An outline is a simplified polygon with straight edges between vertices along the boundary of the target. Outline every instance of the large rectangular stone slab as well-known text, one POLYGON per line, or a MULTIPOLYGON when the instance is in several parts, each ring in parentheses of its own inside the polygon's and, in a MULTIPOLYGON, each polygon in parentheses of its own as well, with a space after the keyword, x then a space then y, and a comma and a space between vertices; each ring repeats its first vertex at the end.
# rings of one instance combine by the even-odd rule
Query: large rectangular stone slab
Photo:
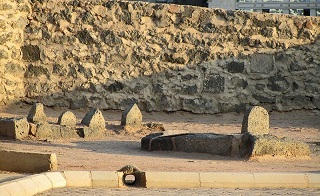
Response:
POLYGON ((0 170, 7 171, 26 173, 35 173, 58 170, 57 169, 57 161, 56 154, 44 154, 40 153, 22 152, 12 151, 0 150, 0 170))
POLYGON ((161 187, 170 188, 196 188, 200 187, 200 180, 199 173, 178 172, 146 172, 146 187, 149 188, 163 188, 161 187))

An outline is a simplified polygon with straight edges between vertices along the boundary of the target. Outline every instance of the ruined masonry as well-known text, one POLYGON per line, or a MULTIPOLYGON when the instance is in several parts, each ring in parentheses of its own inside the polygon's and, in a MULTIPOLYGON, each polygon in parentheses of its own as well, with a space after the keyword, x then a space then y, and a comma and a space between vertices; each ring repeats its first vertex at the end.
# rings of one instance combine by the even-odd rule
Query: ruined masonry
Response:
POLYGON ((288 157, 294 157, 309 156, 310 152, 310 148, 306 143, 289 138, 279 138, 270 134, 269 133, 269 115, 266 109, 259 106, 255 106, 248 109, 245 114, 243 120, 243 126, 240 134, 225 135, 221 134, 207 133, 202 134, 198 133, 184 133, 178 134, 173 131, 173 135, 162 133, 155 133, 148 135, 141 139, 141 149, 151 151, 162 150, 206 153, 214 155, 238 157, 247 158, 251 158, 269 155, 273 157, 281 156, 288 157))
POLYGON ((72 109, 89 108, 124 110, 130 104, 136 103, 141 111, 187 111, 200 114, 207 113, 242 112, 247 105, 261 105, 269 111, 287 111, 301 109, 320 109, 319 72, 320 58, 319 51, 320 17, 311 17, 255 13, 169 4, 157 4, 144 2, 97 0, 78 1, 72 0, 61 0, 57 1, 47 0, 36 1, 26 0, 2 0, 0 4, 0 105, 8 105, 19 101, 30 103, 40 102, 47 106, 68 107, 72 109))

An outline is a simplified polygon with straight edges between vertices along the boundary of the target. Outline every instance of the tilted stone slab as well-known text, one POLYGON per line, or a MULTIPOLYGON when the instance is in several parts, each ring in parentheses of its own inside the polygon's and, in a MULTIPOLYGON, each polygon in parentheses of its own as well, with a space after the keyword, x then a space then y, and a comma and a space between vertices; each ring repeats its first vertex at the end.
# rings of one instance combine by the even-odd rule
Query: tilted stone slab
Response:
POLYGON ((247 133, 242 136, 241 140, 240 149, 240 157, 255 157, 267 155, 277 156, 294 157, 301 157, 310 155, 310 147, 306 143, 289 138, 283 137, 284 138, 279 138, 275 136, 270 134, 260 135, 254 135, 247 133))
POLYGON ((267 110, 262 107, 259 106, 255 106, 248 109, 245 114, 243 120, 241 133, 245 133, 248 132, 252 134, 262 135, 263 134, 268 134, 269 132, 269 115, 267 110))
POLYGON ((130 106, 122 113, 121 124, 121 125, 132 126, 141 126, 142 120, 142 114, 139 108, 136 104, 134 104, 130 106))
POLYGON ((0 121, 0 135, 14 139, 22 139, 28 136, 29 132, 29 124, 26 118, 1 118, 0 121))
POLYGON ((44 109, 43 104, 39 103, 35 103, 31 108, 27 117, 27 119, 29 122, 36 123, 47 123, 47 117, 45 113, 44 114, 44 109))

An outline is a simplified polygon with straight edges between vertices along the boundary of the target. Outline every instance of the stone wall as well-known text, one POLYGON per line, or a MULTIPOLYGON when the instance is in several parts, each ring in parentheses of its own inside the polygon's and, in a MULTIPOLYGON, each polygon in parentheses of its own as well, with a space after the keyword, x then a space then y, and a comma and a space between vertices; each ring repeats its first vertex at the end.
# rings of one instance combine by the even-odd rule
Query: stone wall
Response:
MULTIPOLYGON (((320 109, 320 50, 319 46, 320 18, 299 16, 252 13, 166 4, 150 4, 142 2, 133 2, 98 0, 81 1, 73 0, 50 1, 46 0, 39 1, 29 0, 32 11, 28 17, 28 24, 24 30, 24 42, 22 48, 22 61, 17 60, 20 76, 13 79, 24 81, 24 94, 20 94, 14 90, 5 92, 8 100, 10 93, 14 92, 13 100, 19 97, 27 103, 41 102, 48 106, 66 106, 71 108, 96 107, 103 109, 125 109, 131 102, 137 102, 141 109, 147 111, 172 111, 183 110, 198 113, 214 113, 234 111, 243 111, 247 105, 261 105, 271 110, 286 111, 296 109, 320 109)), ((3 79, 9 78, 2 74, 3 79)))
POLYGON ((24 88, 23 77, 25 70, 25 64, 21 60, 21 51, 19 47, 23 45, 24 35, 24 29, 28 22, 27 16, 30 11, 30 6, 26 0, 0 0, 0 105, 9 104, 17 100, 25 95, 24 88))

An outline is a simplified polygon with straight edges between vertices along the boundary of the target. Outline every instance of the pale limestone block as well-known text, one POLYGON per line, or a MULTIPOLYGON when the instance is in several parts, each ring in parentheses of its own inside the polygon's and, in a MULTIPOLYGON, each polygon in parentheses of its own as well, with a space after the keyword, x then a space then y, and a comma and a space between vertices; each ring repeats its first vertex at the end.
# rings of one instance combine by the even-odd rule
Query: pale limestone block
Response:
POLYGON ((307 188, 308 186, 308 180, 307 176, 303 173, 291 173, 271 172, 273 173, 267 172, 269 173, 254 173, 254 177, 256 185, 256 187, 262 187, 271 188, 275 187, 280 188, 307 188))
POLYGON ((307 173, 306 175, 308 179, 308 188, 320 188, 320 173, 307 173))
POLYGON ((92 186, 91 173, 88 171, 64 171, 64 173, 67 183, 67 187, 90 187, 92 186))
POLYGON ((34 175, 30 177, 33 181, 37 184, 39 193, 42 192, 46 191, 53 188, 52 183, 48 177, 46 175, 42 174, 36 174, 38 175, 34 175))
POLYGON ((114 188, 119 187, 118 176, 117 172, 107 171, 93 171, 91 172, 92 178, 92 187, 103 187, 114 188))
POLYGON ((30 178, 29 177, 25 178, 17 180, 17 181, 21 186, 22 187, 25 189, 26 195, 34 195, 38 193, 39 193, 39 189, 38 185, 30 178))
POLYGON ((67 183, 65 178, 64 177, 61 172, 46 172, 48 173, 44 173, 49 179, 52 183, 53 188, 59 188, 66 187, 67 183))
POLYGON ((4 186, 0 186, 0 195, 3 196, 10 196, 10 194, 6 189, 4 186))
POLYGON ((1 186, 5 188, 10 195, 17 196, 21 196, 26 195, 26 192, 24 188, 18 183, 14 181, 13 182, 9 182, 1 186))
POLYGON ((146 187, 149 188, 163 188, 161 187, 170 188, 196 188, 200 187, 200 180, 199 173, 187 172, 146 172, 146 187))
POLYGON ((234 188, 238 187, 247 188, 255 187, 255 183, 253 174, 251 173, 239 173, 219 172, 216 172, 212 173, 200 173, 200 175, 201 187, 206 188, 234 188))

